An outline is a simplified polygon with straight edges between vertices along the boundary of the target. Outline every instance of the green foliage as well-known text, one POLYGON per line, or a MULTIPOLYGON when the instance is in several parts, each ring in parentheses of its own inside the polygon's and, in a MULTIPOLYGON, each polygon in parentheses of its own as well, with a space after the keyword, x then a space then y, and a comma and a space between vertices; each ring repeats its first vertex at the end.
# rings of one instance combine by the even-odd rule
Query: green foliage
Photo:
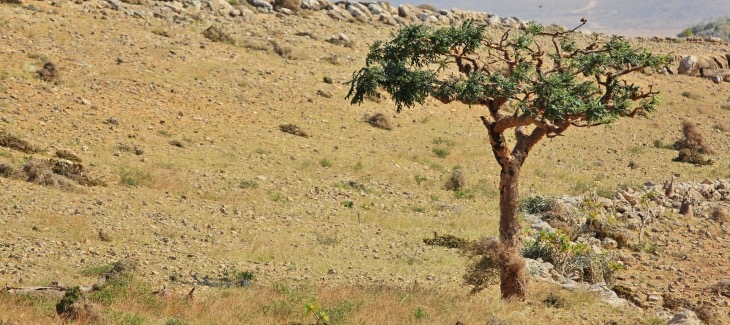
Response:
POLYGON ((347 208, 353 208, 354 206, 354 202, 350 200, 347 200, 342 202, 343 206, 347 208))
POLYGON ((422 175, 418 174, 414 176, 416 183, 419 184, 419 185, 428 180, 428 178, 422 175))
POLYGON ((81 291, 79 287, 73 287, 68 289, 65 293, 63 298, 56 304, 56 312, 60 315, 65 314, 72 310, 72 305, 78 301, 81 297, 81 291))
POLYGON ((556 270, 561 274, 565 276, 572 274, 578 275, 584 281, 594 283, 602 281, 610 285, 614 282, 614 273, 621 268, 621 264, 615 262, 612 256, 605 254, 598 254, 593 252, 590 246, 580 243, 575 243, 571 242, 569 236, 558 230, 549 232, 542 230, 536 234, 535 239, 527 242, 523 248, 522 255, 528 258, 536 259, 539 258, 554 265, 556 270))
POLYGON ((467 20, 462 25, 436 29, 425 25, 411 25, 402 27, 389 42, 377 41, 371 45, 364 68, 354 73, 348 97, 353 104, 359 104, 368 96, 376 96, 381 88, 390 94, 398 110, 420 104, 430 96, 445 102, 458 101, 469 104, 486 104, 491 100, 514 104, 517 114, 525 114, 541 121, 557 123, 569 120, 591 123, 609 123, 622 116, 632 116, 639 111, 652 111, 658 102, 655 93, 643 93, 636 85, 621 82, 621 76, 645 67, 656 67, 667 62, 667 56, 656 56, 646 51, 632 48, 626 39, 615 35, 605 42, 596 39, 596 43, 584 49, 577 48, 572 33, 545 33, 542 25, 532 24, 525 30, 512 35, 508 31, 499 42, 486 38, 485 26, 467 20), (539 48, 535 39, 550 37, 560 46, 553 49, 539 48), (501 58, 480 67, 476 64, 465 65, 463 61, 475 63, 478 56, 501 58), (448 65, 460 65, 461 79, 445 72, 448 65), (639 101, 639 108, 631 107, 634 101, 639 101))
POLYGON ((233 269, 227 271, 223 274, 222 282, 229 284, 226 286, 241 287, 247 287, 252 285, 256 280, 255 274, 251 271, 241 271, 233 269))

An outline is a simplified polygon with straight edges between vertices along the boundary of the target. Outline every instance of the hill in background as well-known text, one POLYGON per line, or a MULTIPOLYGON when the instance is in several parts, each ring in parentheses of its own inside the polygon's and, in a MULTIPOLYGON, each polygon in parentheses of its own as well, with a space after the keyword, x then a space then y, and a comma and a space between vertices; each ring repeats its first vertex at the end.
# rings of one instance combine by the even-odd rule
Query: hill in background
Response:
POLYGON ((725 40, 730 40, 730 18, 726 17, 717 20, 699 23, 688 28, 681 32, 678 36, 683 37, 695 36, 718 37, 725 40))

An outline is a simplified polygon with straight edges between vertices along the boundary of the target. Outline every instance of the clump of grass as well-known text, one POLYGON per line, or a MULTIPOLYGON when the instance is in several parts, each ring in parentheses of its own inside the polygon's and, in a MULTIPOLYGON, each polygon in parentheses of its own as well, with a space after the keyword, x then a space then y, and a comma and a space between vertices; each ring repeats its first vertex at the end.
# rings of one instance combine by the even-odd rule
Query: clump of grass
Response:
POLYGON ((696 95, 688 91, 685 91, 681 93, 682 96, 693 100, 698 100, 700 99, 699 96, 696 95))
POLYGON ((449 155, 449 151, 447 149, 443 148, 433 148, 432 151, 436 156, 440 158, 444 158, 449 155))
POLYGON ((331 77, 327 76, 326 75, 323 79, 323 83, 324 82, 328 84, 333 84, 333 79, 331 77))
POLYGON ((463 238, 452 235, 438 235, 435 231, 433 238, 424 238, 423 240, 424 244, 431 246, 437 246, 455 249, 466 249, 473 244, 473 241, 463 238))
POLYGON ((367 113, 364 117, 364 120, 373 126, 379 128, 386 130, 392 130, 392 125, 389 118, 385 115, 381 113, 376 113, 371 115, 367 113))
POLYGON ((40 152, 41 150, 31 144, 27 141, 19 138, 18 137, 0 130, 0 146, 30 154, 40 152))
POLYGON ((458 191, 464 189, 466 185, 465 177, 462 168, 454 168, 451 175, 443 187, 447 190, 454 191, 458 191))
POLYGON ((169 141, 169 144, 176 147, 180 148, 184 148, 185 146, 185 144, 181 141, 176 139, 172 139, 174 140, 169 141))
POLYGON ((255 189, 259 186, 257 182, 253 180, 243 180, 239 183, 239 187, 243 189, 255 189))
POLYGON ((567 307, 568 303, 566 298, 559 296, 554 293, 551 292, 542 302, 546 306, 550 308, 562 308, 567 307))
POLYGON ((83 186, 95 186, 104 185, 104 182, 100 179, 91 178, 86 172, 84 167, 80 164, 65 160, 47 159, 40 159, 30 158, 24 164, 21 173, 16 173, 15 176, 23 178, 27 181, 45 186, 50 186, 59 187, 63 189, 69 189, 73 187, 71 181, 83 186))
POLYGON ((611 255, 601 254, 594 253, 589 245, 581 243, 571 244, 570 238, 561 231, 540 231, 532 241, 528 241, 523 248, 522 253, 524 257, 535 259, 539 258, 554 265, 556 270, 562 275, 567 276, 572 274, 577 276, 582 280, 591 283, 604 282, 610 286, 613 282, 615 272, 620 269, 620 264, 616 263, 611 255))
POLYGON ((425 176, 418 174, 414 176, 414 178, 417 184, 420 185, 424 182, 428 180, 429 179, 425 176))
POLYGON ((448 146, 450 147, 455 145, 455 142, 452 140, 441 137, 437 137, 432 140, 432 143, 435 145, 443 145, 448 146))
POLYGON ((152 184, 152 176, 150 173, 143 170, 130 168, 128 169, 123 169, 120 173, 120 184, 128 186, 148 186, 152 184))
POLYGON ((214 25, 209 26, 203 33, 204 37, 214 42, 218 42, 227 43, 235 46, 235 40, 227 33, 220 28, 214 25))
POLYGON ((278 42, 272 42, 272 44, 274 52, 283 58, 288 59, 293 59, 297 58, 292 54, 292 48, 286 45, 283 45, 278 42))
POLYGON ((718 206, 713 209, 713 211, 711 215, 711 219, 721 224, 723 224, 727 223, 730 219, 728 215, 728 213, 726 209, 720 206, 718 206))
POLYGON ((55 154, 56 157, 78 163, 80 163, 83 161, 79 157, 69 151, 65 150, 57 150, 55 154))
POLYGON ((267 52, 270 48, 268 43, 267 42, 252 40, 246 40, 244 44, 243 45, 244 48, 256 51, 262 51, 267 52))
POLYGON ((307 133, 298 126, 294 124, 283 124, 279 126, 279 129, 283 132, 287 133, 306 138, 310 137, 307 133))
POLYGON ((333 166, 333 162, 326 158, 324 158, 319 161, 320 166, 323 167, 328 168, 333 166))

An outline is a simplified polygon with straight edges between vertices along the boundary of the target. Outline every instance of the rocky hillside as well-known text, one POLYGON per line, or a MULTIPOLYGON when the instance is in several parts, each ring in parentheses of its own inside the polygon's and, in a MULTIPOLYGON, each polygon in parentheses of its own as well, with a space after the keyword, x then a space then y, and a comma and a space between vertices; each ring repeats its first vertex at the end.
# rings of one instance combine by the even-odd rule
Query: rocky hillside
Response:
MULTIPOLYGON (((263 1, 28 1, 0 1, 0 186, 5 199, 0 207, 0 283, 8 286, 0 296, 1 324, 62 323, 54 308, 60 297, 29 298, 12 293, 33 286, 64 293, 77 285, 90 291, 76 306, 102 323, 315 323, 324 314, 340 323, 396 324, 411 323, 572 323, 635 323, 668 321, 683 309, 708 322, 728 322, 728 296, 722 284, 727 277, 727 234, 714 210, 726 202, 728 173, 730 106, 726 82, 704 79, 677 73, 678 61, 664 71, 640 73, 631 82, 661 91, 663 103, 658 112, 604 128, 576 129, 537 146, 523 168, 522 196, 561 197, 575 211, 559 225, 536 213, 527 213, 524 221, 543 229, 584 230, 590 212, 623 234, 623 240, 587 233, 569 240, 623 265, 610 283, 577 284, 575 274, 552 272, 561 266, 535 260, 531 295, 525 303, 499 301, 496 286, 471 297, 463 278, 470 259, 458 250, 423 243, 435 233, 473 241, 496 233, 498 169, 489 154, 479 108, 430 102, 398 114, 386 98, 373 98, 354 108, 344 100, 352 73, 362 65, 370 43, 387 38, 401 23, 425 23, 443 27, 471 18, 490 25, 489 34, 496 37, 523 24, 522 20, 484 13, 371 3, 311 1, 270 3, 263 1), (681 163, 673 144, 684 137, 681 123, 689 119, 710 150, 702 159, 681 163), (695 213, 681 215, 676 203, 689 192, 695 213), (457 169, 465 182, 458 191, 444 186, 457 169), (585 197, 602 197, 600 209, 580 207, 585 197), (659 185, 675 175, 675 193, 668 195, 659 185), (642 198, 650 198, 651 222, 640 217, 648 211, 642 198), (115 268, 119 260, 133 260, 136 267, 115 268), (618 299, 615 307, 603 300, 604 294, 618 299), (637 223, 642 221, 643 238, 639 244, 637 223), (102 276, 106 284, 88 288, 102 276)), ((729 52, 725 43, 638 39, 633 44, 661 53, 722 57, 729 52)), ((579 43, 593 39, 586 33, 577 35, 579 43)))

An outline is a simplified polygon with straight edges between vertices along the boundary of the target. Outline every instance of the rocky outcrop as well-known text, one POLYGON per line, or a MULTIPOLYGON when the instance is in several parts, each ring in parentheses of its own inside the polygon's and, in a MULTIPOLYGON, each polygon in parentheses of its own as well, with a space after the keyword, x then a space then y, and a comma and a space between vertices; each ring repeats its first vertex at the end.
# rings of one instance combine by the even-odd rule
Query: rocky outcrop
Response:
MULTIPOLYGON (((511 28, 523 28, 528 23, 516 17, 500 17, 494 14, 456 9, 435 11, 431 8, 424 8, 405 4, 395 7, 386 1, 376 2, 358 2, 344 1, 332 2, 328 0, 301 0, 286 3, 296 3, 304 10, 325 12, 327 16, 337 20, 351 20, 365 23, 382 24, 394 26, 413 23, 439 25, 457 25, 466 20, 472 20, 492 26, 501 26, 511 28)), ((206 15, 222 18, 231 19, 241 16, 250 16, 256 14, 295 14, 297 10, 275 3, 275 0, 245 0, 245 4, 223 0, 184 0, 150 1, 144 6, 128 4, 118 0, 104 0, 104 4, 110 9, 122 11, 132 16, 139 17, 156 17, 176 21, 192 21, 206 15)))

